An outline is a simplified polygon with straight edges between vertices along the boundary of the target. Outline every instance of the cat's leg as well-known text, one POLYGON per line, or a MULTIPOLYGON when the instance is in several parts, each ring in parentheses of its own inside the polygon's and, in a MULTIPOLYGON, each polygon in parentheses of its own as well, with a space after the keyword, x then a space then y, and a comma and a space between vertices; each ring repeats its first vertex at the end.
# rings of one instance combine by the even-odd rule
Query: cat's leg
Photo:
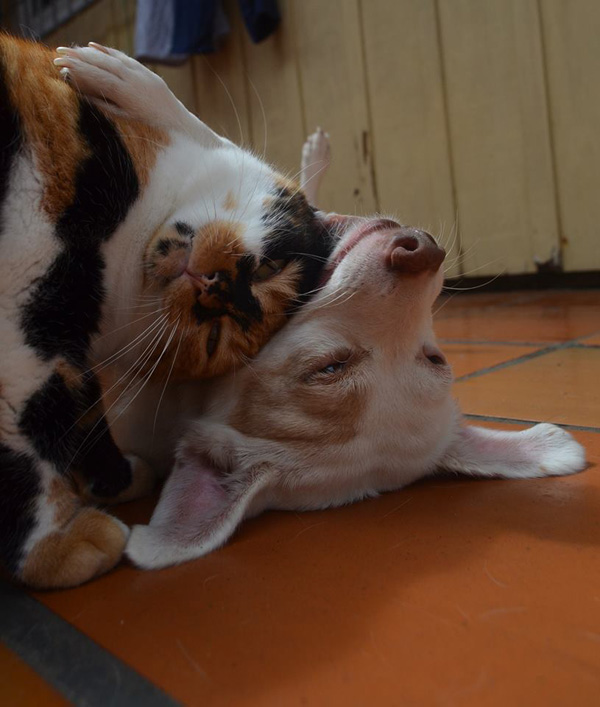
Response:
POLYGON ((132 58, 117 50, 93 43, 86 47, 59 47, 56 52, 60 55, 54 62, 79 91, 102 108, 118 116, 142 121, 155 127, 182 132, 209 148, 218 147, 227 143, 194 115, 178 100, 162 78, 132 58))
POLYGON ((315 132, 307 137, 302 150, 300 180, 300 185, 304 192, 308 201, 313 207, 317 207, 317 196, 321 181, 330 164, 331 158, 329 135, 319 127, 315 132))
POLYGON ((37 587, 64 587, 79 584, 107 571, 119 561, 129 532, 120 521, 94 508, 84 506, 77 487, 83 485, 89 496, 121 501, 145 493, 151 485, 147 468, 125 459, 115 445, 102 415, 100 387, 95 377, 81 371, 64 360, 57 360, 52 364, 31 360, 28 380, 14 386, 4 380, 0 401, 0 557, 12 573, 27 584, 37 587))
POLYGON ((0 478, 3 486, 0 501, 0 556, 4 565, 14 576, 28 585, 37 588, 58 588, 75 586, 106 572, 120 561, 129 533, 128 528, 118 520, 97 509, 83 506, 69 476, 61 474, 49 463, 30 451, 20 451, 0 442, 0 478))
POLYGON ((135 499, 147 495, 153 490, 157 478, 152 469, 141 459, 134 455, 123 455, 115 443, 104 415, 101 387, 96 377, 88 372, 84 376, 84 383, 81 387, 79 394, 84 412, 79 423, 79 433, 81 438, 74 462, 84 483, 80 489, 91 500, 109 503, 119 503, 135 499))

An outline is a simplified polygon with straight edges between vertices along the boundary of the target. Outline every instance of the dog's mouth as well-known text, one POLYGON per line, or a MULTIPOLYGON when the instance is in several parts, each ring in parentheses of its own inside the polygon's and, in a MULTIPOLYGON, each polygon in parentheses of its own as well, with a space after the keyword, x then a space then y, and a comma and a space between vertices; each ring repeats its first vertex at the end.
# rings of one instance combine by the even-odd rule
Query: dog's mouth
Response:
POLYGON ((323 271, 319 287, 324 287, 331 278, 334 272, 348 254, 361 242, 366 238, 374 234, 382 231, 400 228, 400 224, 390 219, 377 219, 364 222, 359 226, 354 229, 350 228, 349 232, 343 236, 340 243, 331 256, 323 271))

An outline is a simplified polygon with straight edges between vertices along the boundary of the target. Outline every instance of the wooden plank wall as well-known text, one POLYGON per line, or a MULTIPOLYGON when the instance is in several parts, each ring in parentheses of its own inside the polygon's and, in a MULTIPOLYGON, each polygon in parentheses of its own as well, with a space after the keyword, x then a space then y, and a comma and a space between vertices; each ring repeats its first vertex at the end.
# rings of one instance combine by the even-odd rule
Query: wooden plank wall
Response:
MULTIPOLYGON (((279 32, 258 46, 250 43, 235 0, 224 2, 233 29, 218 54, 195 57, 180 67, 155 67, 186 105, 222 134, 255 150, 292 176, 298 172, 301 146, 307 133, 320 124, 331 133, 334 161, 322 185, 319 204, 325 209, 348 213, 384 212, 442 235, 450 250, 448 274, 487 275, 535 272, 539 264, 577 271, 600 269, 600 140, 597 133, 600 119, 600 3, 596 0, 295 0, 280 0, 283 19, 279 32)), ((135 0, 101 0, 51 36, 49 43, 101 41, 132 53, 135 0)))

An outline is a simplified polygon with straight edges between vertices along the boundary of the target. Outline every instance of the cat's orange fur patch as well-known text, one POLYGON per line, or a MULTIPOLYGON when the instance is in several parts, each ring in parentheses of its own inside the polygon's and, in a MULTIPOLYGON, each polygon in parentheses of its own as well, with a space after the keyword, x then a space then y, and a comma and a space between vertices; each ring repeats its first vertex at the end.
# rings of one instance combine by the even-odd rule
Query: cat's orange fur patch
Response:
POLYGON ((156 128, 137 121, 111 117, 118 129, 122 140, 133 161, 141 188, 147 185, 150 173, 155 164, 158 152, 169 144, 170 139, 167 133, 156 128))
POLYGON ((63 478, 55 477, 50 482, 46 503, 54 507, 54 521, 57 526, 62 527, 75 515, 80 503, 79 495, 75 492, 72 486, 63 478))
POLYGON ((82 376, 81 371, 76 368, 63 359, 57 362, 55 368, 56 372, 59 373, 66 385, 71 390, 77 390, 82 385, 82 376))
POLYGON ((20 574, 21 579, 30 586, 37 588, 64 588, 76 586, 108 571, 119 562, 125 547, 127 536, 120 525, 110 516, 94 508, 82 508, 64 529, 53 532, 39 541, 28 554, 20 574))
MULTIPOLYGON (((186 277, 178 277, 168 288, 164 301, 169 309, 169 324, 164 335, 165 342, 175 325, 177 329, 169 349, 154 373, 161 375, 163 369, 170 369, 174 376, 199 377, 210 377, 221 374, 241 363, 245 357, 253 357, 267 341, 286 321, 285 311, 297 295, 297 287, 301 274, 299 265, 292 262, 280 273, 267 281, 252 284, 253 294, 260 303, 262 314, 260 321, 252 321, 245 330, 235 320, 235 315, 246 316, 244 312, 238 312, 228 304, 230 315, 220 316, 221 329, 217 348, 210 357, 207 351, 207 341, 215 319, 199 323, 193 310, 197 300, 207 307, 217 306, 217 296, 202 294, 186 277)), ((227 220, 215 220, 199 228, 195 235, 193 248, 186 268, 197 275, 226 272, 234 283, 238 274, 237 266, 241 257, 247 256, 243 240, 244 224, 227 220)), ((146 261, 152 265, 152 273, 146 283, 151 287, 151 279, 160 269, 160 261, 156 262, 154 256, 156 243, 171 236, 170 232, 160 231, 154 237, 147 248, 146 261)), ((157 361, 151 357, 144 370, 149 370, 157 361)), ((163 352, 163 345, 157 345, 156 354, 163 352)))
POLYGON ((37 168, 44 177, 43 208, 52 220, 56 220, 72 201, 75 193, 75 177, 78 166, 88 154, 88 150, 78 131, 78 99, 74 91, 61 77, 58 70, 52 63, 53 55, 50 50, 38 43, 0 35, 0 55, 4 68, 10 99, 19 116, 26 141, 34 150, 37 168))
POLYGON ((226 210, 232 211, 236 209, 238 205, 238 203, 234 195, 232 190, 229 190, 223 203, 223 208, 226 210))
MULTIPOLYGON (((52 221, 56 221, 74 199, 77 170, 89 154, 89 149, 79 130, 79 99, 73 87, 64 81, 53 61, 55 55, 50 49, 36 42, 0 35, 0 56, 12 105, 18 113, 25 139, 35 153, 36 167, 44 179, 42 207, 52 221)), ((141 187, 145 186, 159 150, 169 142, 168 134, 139 122, 108 116, 115 124, 126 147, 132 158, 141 187)))

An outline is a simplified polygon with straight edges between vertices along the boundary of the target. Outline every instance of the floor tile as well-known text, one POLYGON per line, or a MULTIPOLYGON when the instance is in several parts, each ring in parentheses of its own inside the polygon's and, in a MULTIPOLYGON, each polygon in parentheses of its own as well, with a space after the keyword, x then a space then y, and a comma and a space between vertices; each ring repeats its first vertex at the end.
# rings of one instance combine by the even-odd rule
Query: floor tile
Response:
POLYGON ((501 293, 480 297, 476 295, 457 297, 437 307, 439 313, 434 317, 437 338, 480 341, 559 342, 597 333, 600 325, 600 291, 582 292, 524 293, 513 293, 512 299, 501 293))
POLYGON ((0 642, 0 704, 10 707, 31 707, 35 705, 42 707, 61 707, 71 704, 60 695, 15 654, 0 642))
POLYGON ((503 346, 488 344, 478 344, 466 343, 460 344, 442 343, 442 348, 452 367, 455 378, 463 376, 525 355, 537 350, 538 347, 526 346, 503 346))
POLYGON ((600 346, 600 333, 597 334, 586 338, 585 338, 581 343, 585 345, 596 346, 600 346))
POLYGON ((531 420, 544 421, 575 425, 600 427, 600 349, 567 348, 555 351, 510 367, 455 384, 455 392, 464 413, 531 420))
MULTIPOLYGON (((596 704, 600 683, 600 563, 600 469, 596 466, 572 477, 519 481, 430 480, 382 497, 340 509, 300 514, 271 512, 245 524, 230 544, 202 559, 171 569, 146 573, 124 566, 102 579, 74 590, 41 595, 43 602, 186 704, 269 706, 313 704, 341 705, 402 704, 526 705, 596 704)), ((600 434, 576 433, 597 466, 600 457, 600 434)))

